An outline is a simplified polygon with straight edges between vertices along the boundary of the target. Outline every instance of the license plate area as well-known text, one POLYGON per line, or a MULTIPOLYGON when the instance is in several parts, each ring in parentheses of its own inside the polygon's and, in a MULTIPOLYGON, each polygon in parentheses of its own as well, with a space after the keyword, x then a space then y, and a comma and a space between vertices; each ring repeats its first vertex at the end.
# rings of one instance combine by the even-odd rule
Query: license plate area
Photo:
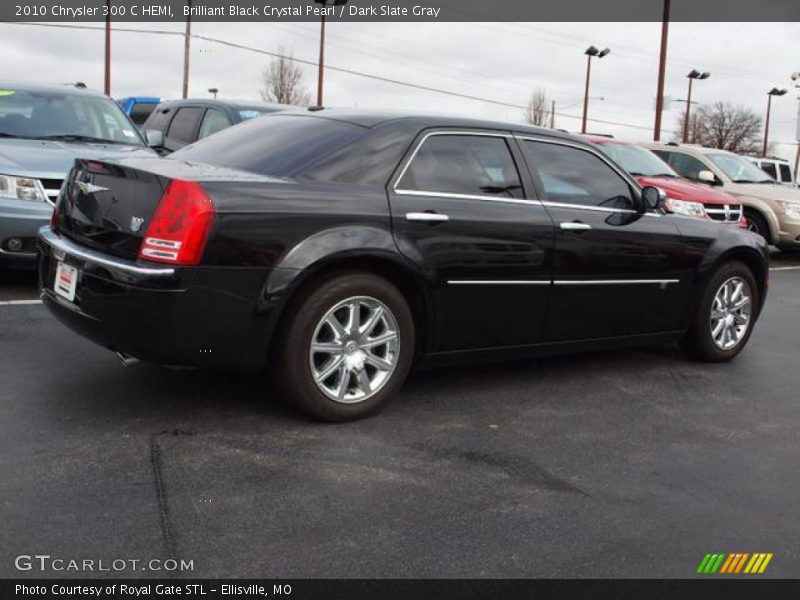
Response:
POLYGON ((78 269, 63 262, 59 261, 57 265, 53 287, 55 293, 70 302, 74 302, 79 272, 78 269))

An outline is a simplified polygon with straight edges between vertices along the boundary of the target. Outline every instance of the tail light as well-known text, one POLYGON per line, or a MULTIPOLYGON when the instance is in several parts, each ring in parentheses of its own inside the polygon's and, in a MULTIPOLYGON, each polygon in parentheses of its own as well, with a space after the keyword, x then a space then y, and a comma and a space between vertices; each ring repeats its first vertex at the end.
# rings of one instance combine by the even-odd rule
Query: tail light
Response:
POLYGON ((58 222, 58 216, 55 206, 51 214, 50 224, 51 230, 55 231, 57 230, 58 222))
POLYGON ((139 259, 173 264, 190 265, 198 264, 202 256, 214 216, 214 205, 201 185, 193 181, 173 180, 168 185, 152 217, 139 252, 139 259))

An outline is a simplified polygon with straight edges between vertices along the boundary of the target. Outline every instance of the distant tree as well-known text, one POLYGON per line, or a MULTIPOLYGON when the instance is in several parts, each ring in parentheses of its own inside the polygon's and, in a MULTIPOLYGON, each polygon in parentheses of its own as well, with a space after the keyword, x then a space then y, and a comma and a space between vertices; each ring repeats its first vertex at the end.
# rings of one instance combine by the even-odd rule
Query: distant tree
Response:
POLYGON ((551 123, 551 102, 543 88, 536 88, 531 96, 525 111, 525 121, 530 124, 542 127, 549 127, 551 123))
POLYGON ((303 82, 303 71, 294 63, 291 52, 287 53, 282 46, 277 49, 278 56, 273 58, 267 68, 263 71, 261 95, 263 100, 283 104, 305 106, 310 104, 310 95, 303 82))
MULTIPOLYGON (((759 152, 762 120, 753 110, 747 107, 726 102, 717 102, 712 105, 703 105, 696 109, 690 118, 689 129, 689 142, 742 154, 750 154, 759 152)), ((681 116, 678 123, 679 131, 674 138, 679 142, 682 138, 683 124, 685 117, 681 116)))

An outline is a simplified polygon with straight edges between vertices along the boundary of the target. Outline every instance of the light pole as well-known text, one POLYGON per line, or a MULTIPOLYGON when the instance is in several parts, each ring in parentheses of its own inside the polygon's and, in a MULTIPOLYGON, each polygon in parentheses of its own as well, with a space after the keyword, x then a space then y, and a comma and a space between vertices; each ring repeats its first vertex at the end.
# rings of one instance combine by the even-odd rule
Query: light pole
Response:
POLYGON ((711 76, 709 72, 700 73, 698 70, 693 69, 687 76, 689 82, 688 85, 688 92, 685 117, 683 131, 683 143, 688 143, 688 133, 690 117, 690 113, 692 90, 692 84, 695 79, 702 80, 706 79, 711 76))
MULTIPOLYGON (((324 59, 325 27, 325 13, 323 12, 321 16, 320 43, 318 70, 317 101, 317 107, 323 107, 324 59)), ((324 8, 331 6, 341 6, 347 3, 349 0, 314 0, 314 3, 319 4, 324 8)))
POLYGON ((773 96, 781 96, 787 93, 787 89, 779 89, 774 87, 767 93, 768 97, 768 101, 765 124, 765 131, 763 149, 762 156, 767 157, 768 142, 770 118, 771 106, 771 100, 773 96))
POLYGON ((104 76, 104 93, 110 97, 111 92, 111 67, 110 63, 111 57, 111 9, 110 0, 106 0, 105 40, 105 53, 104 76))
POLYGON ((587 64, 585 86, 582 123, 581 133, 586 134, 588 108, 590 83, 591 61, 593 57, 602 58, 610 53, 610 49, 606 48, 602 50, 598 50, 595 46, 592 45, 584 52, 587 57, 587 64))
POLYGON ((666 61, 668 42, 670 11, 670 0, 663 0, 663 9, 659 63, 657 84, 656 105, 656 110, 654 128, 654 141, 660 141, 664 96, 664 87, 666 68, 666 61))
POLYGON ((212 94, 214 99, 216 99, 218 94, 219 90, 218 88, 210 88, 209 87, 208 92, 212 94))
POLYGON ((187 0, 187 6, 189 10, 186 21, 184 40, 184 58, 183 73, 182 94, 182 98, 185 99, 188 97, 190 60, 191 21, 192 0, 187 0))
MULTIPOLYGON (((800 178, 798 175, 798 169, 800 166, 800 96, 798 96, 798 113, 796 127, 797 127, 796 134, 797 147, 794 168, 795 183, 800 183, 800 178)), ((791 79, 794 83, 800 81, 800 72, 796 72, 791 75, 791 79)), ((800 83, 795 83, 794 88, 800 88, 800 83)))

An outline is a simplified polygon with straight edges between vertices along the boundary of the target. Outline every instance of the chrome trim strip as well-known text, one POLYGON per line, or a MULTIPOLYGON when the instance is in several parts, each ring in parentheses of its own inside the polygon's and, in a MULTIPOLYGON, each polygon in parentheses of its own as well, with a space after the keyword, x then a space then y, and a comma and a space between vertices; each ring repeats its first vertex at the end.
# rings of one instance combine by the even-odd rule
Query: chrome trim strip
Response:
POLYGON ((471 199, 483 201, 490 201, 507 203, 531 205, 538 206, 542 206, 541 202, 537 200, 532 200, 509 198, 490 196, 475 195, 440 192, 434 192, 414 190, 401 190, 395 189, 395 193, 399 195, 422 196, 426 196, 461 199, 471 199))
POLYGON ((569 286, 584 285, 639 285, 654 284, 665 285, 679 283, 680 279, 614 279, 616 280, 609 279, 607 280, 554 280, 554 285, 565 285, 569 286))
POLYGON ((576 222, 561 222, 559 226, 561 230, 576 231, 580 231, 591 230, 592 228, 591 224, 576 222))
POLYGON ((551 280, 448 280, 447 285, 551 285, 551 280))
POLYGON ((142 276, 163 277, 175 275, 175 268, 147 267, 139 266, 132 262, 127 260, 109 257, 93 250, 81 247, 59 236, 51 230, 50 226, 46 225, 39 229, 39 238, 51 247, 56 258, 67 255, 72 256, 93 264, 124 272, 142 276))
POLYGON ((551 201, 541 201, 541 204, 547 207, 558 208, 578 209, 583 210, 599 212, 612 213, 635 214, 650 214, 648 213, 638 213, 637 211, 629 209, 622 209, 597 206, 555 202, 551 201))

